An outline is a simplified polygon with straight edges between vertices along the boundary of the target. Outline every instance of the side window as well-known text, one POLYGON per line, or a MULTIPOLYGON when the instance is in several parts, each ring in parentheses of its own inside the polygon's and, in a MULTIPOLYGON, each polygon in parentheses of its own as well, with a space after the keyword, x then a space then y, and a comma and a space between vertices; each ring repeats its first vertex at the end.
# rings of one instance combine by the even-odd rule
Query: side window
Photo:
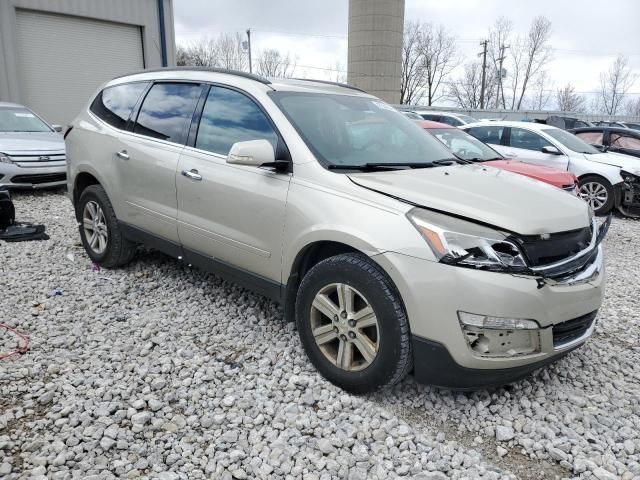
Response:
POLYGON ((278 137, 266 116, 253 100, 241 93, 230 89, 219 87, 211 87, 203 111, 194 147, 226 156, 235 142, 263 139, 268 140, 273 146, 275 151, 277 147, 278 137))
POLYGON ((137 83, 125 84, 105 88, 95 98, 90 107, 91 112, 107 123, 116 128, 124 129, 129 118, 140 96, 148 85, 148 82, 139 82, 137 83))
POLYGON ((510 147, 538 151, 539 151, 546 146, 551 146, 551 144, 538 134, 521 128, 512 128, 510 136, 510 147))
POLYGON ((157 83, 149 91, 143 102, 134 127, 134 132, 143 135, 177 143, 185 143, 188 126, 193 114, 197 100, 201 91, 200 85, 183 83, 157 83))
POLYGON ((486 126, 468 128, 466 131, 481 141, 489 144, 500 145, 503 136, 504 128, 505 127, 492 125, 488 125, 486 126))
POLYGON ((640 150, 640 139, 625 135, 616 133, 610 133, 610 143, 612 147, 624 148, 627 149, 640 150))
POLYGON ((456 127, 462 125, 463 125, 463 123, 457 119, 453 117, 445 116, 441 116, 439 121, 442 123, 450 125, 456 127))
POLYGON ((421 114, 421 115, 424 120, 435 121, 440 121, 440 115, 434 114, 421 114))
POLYGON ((603 132, 597 132, 582 132, 576 133, 577 137, 590 144, 597 145, 603 145, 603 132))

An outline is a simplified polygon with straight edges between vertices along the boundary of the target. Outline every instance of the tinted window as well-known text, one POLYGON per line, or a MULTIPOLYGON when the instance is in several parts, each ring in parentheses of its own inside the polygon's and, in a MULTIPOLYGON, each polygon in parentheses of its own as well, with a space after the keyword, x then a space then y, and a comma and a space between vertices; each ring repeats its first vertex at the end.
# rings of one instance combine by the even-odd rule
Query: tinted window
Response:
POLYGON ((473 127, 465 130, 470 134, 477 138, 483 142, 496 145, 500 145, 504 131, 504 127, 495 125, 486 125, 488 126, 473 127))
POLYGON ((236 91, 219 87, 211 87, 202 115, 195 144, 197 148, 224 155, 228 153, 234 143, 244 141, 263 139, 268 140, 273 146, 275 152, 277 145, 278 137, 264 113, 249 97, 236 91))
POLYGON ((196 102, 201 91, 200 85, 178 83, 174 84, 168 83, 159 83, 152 87, 143 102, 133 132, 151 137, 178 143, 184 143, 189 123, 192 117, 196 102))
POLYGON ((441 116, 439 121, 442 123, 450 125, 456 127, 464 124, 463 122, 454 117, 445 116, 441 116))
POLYGON ((512 128, 510 135, 510 147, 538 151, 539 151, 546 146, 551 146, 551 144, 537 133, 519 128, 512 128))
POLYGON ((440 119, 440 115, 436 114, 420 114, 420 115, 424 120, 435 121, 439 121, 440 119))
POLYGON ((616 133, 610 133, 610 143, 612 147, 616 147, 628 149, 640 150, 640 139, 629 136, 616 133))
POLYGON ((106 88, 101 92, 97 96, 92 103, 90 110, 101 119, 107 123, 119 129, 124 129, 127 121, 140 96, 149 83, 147 82, 141 82, 139 83, 125 84, 106 88))

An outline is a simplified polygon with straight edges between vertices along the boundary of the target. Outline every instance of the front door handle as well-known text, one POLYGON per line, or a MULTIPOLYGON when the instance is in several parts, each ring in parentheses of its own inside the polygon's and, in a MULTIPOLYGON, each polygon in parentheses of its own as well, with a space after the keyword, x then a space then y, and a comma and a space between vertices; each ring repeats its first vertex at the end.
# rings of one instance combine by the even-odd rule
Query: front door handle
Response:
POLYGON ((122 150, 116 153, 116 155, 120 158, 124 160, 129 160, 130 158, 129 153, 128 155, 127 150, 122 150))
POLYGON ((513 158, 516 158, 517 156, 518 155, 514 152, 505 152, 505 156, 513 158))
POLYGON ((192 170, 182 170, 182 175, 188 178, 193 180, 200 181, 202 180, 202 176, 198 173, 198 170, 194 169, 190 169, 192 170))

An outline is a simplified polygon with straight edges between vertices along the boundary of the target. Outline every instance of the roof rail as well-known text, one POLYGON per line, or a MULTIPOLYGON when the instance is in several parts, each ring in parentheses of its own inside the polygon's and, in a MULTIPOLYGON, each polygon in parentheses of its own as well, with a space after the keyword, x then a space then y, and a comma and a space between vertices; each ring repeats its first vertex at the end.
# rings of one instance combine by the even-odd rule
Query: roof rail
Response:
POLYGON ((333 85, 354 90, 359 91, 365 93, 369 93, 364 90, 349 84, 324 80, 311 79, 307 78, 292 78, 292 80, 302 81, 306 81, 311 82, 323 84, 333 85))
POLYGON ((264 77, 254 74, 246 72, 228 69, 213 67, 185 66, 179 66, 181 67, 176 67, 149 69, 133 72, 115 77, 113 79, 125 77, 130 75, 154 72, 185 71, 202 71, 227 74, 247 78, 268 85, 272 83, 271 81, 264 77))

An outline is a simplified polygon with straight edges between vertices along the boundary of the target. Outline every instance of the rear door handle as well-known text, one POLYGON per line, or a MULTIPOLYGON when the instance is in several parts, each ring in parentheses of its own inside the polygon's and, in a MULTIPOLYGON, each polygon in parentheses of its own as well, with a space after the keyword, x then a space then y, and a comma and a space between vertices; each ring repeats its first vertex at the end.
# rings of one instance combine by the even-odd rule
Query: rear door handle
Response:
POLYGON ((194 169, 190 169, 192 170, 182 170, 181 174, 186 177, 193 180, 200 181, 202 180, 202 176, 198 173, 198 170, 194 169))
POLYGON ((122 150, 116 153, 116 155, 120 158, 124 160, 129 160, 130 158, 130 157, 126 150, 122 150))

